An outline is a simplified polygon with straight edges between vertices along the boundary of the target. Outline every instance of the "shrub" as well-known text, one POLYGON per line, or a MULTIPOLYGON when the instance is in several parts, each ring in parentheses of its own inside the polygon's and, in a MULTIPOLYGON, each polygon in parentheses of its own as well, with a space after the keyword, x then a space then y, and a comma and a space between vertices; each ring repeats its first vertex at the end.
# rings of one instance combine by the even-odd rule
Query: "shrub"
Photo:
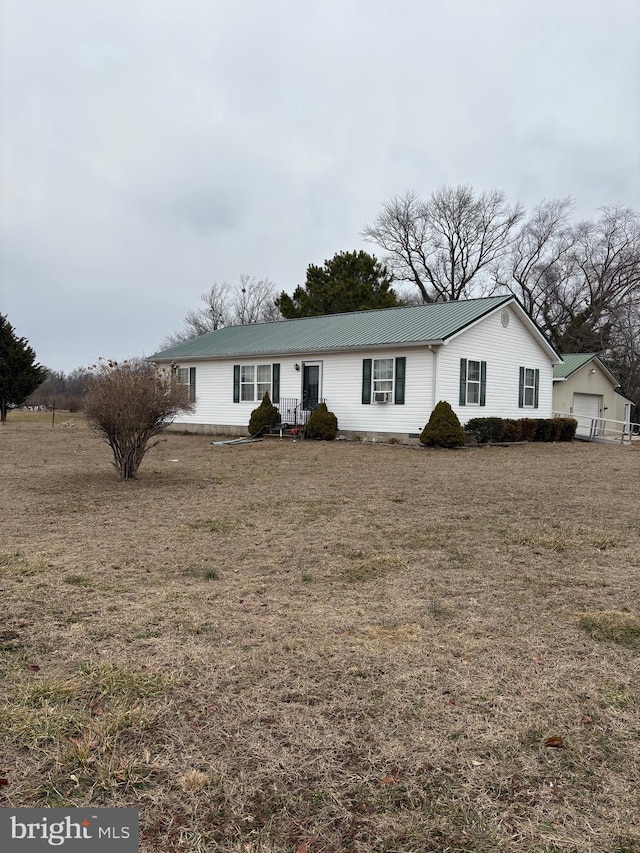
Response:
POLYGON ((521 430, 521 440, 531 442, 535 441, 537 429, 537 420, 528 418, 520 418, 521 430))
POLYGON ((266 392, 260 405, 252 411, 248 427, 249 435, 254 436, 261 434, 264 430, 274 426, 280 421, 280 415, 278 410, 271 402, 268 392, 266 392))
POLYGON ((534 441, 539 442, 549 442, 553 440, 554 427, 553 422, 549 419, 544 419, 537 419, 535 436, 534 437, 534 441))
POLYGON ((194 405, 189 399, 189 390, 187 386, 177 384, 175 378, 165 372, 156 372, 152 364, 142 359, 135 359, 122 364, 112 361, 101 361, 92 371, 88 379, 88 388, 84 401, 84 411, 92 428, 112 450, 114 458, 113 463, 121 480, 135 479, 143 457, 158 441, 150 443, 152 439, 167 428, 179 411, 193 411, 194 405))
POLYGON ((522 440, 522 423, 520 420, 508 419, 504 419, 504 426, 505 430, 504 433, 503 440, 509 442, 518 442, 522 440))
POLYGON ((558 440, 563 442, 568 441, 572 441, 574 438, 578 423, 574 418, 556 418, 555 421, 559 423, 560 427, 559 437, 558 440))
POLYGON ((485 418, 473 418, 465 425, 465 430, 472 433, 478 443, 483 444, 492 441, 501 441, 505 433, 505 424, 503 419, 498 417, 487 417, 485 418))
POLYGON ((338 432, 338 424, 336 416, 328 410, 325 403, 321 403, 316 406, 307 424, 305 434, 307 438, 322 440, 331 440, 335 439, 338 432))
POLYGON ((562 429, 561 419, 556 418, 552 418, 549 422, 551 426, 551 436, 550 441, 555 442, 559 441, 562 429))
POLYGON ((440 401, 436 406, 431 414, 429 421, 420 436, 420 442, 424 445, 429 446, 450 447, 463 446, 466 441, 465 432, 448 402, 440 401))

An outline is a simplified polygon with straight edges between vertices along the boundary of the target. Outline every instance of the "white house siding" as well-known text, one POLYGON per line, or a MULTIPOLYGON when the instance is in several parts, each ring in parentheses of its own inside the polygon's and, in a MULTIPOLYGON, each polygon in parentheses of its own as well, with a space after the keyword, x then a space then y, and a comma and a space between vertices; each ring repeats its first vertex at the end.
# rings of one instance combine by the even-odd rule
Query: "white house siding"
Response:
POLYGON ((530 418, 549 418, 552 413, 552 397, 553 365, 547 352, 513 309, 509 307, 497 311, 456 335, 439 352, 438 380, 436 390, 436 399, 448 401, 463 425, 475 417, 530 418), (486 405, 459 405, 460 362, 462 358, 486 362, 486 405), (540 370, 538 407, 519 408, 519 370, 521 366, 540 370), (509 312, 509 322, 506 328, 502 324, 501 316, 504 310, 509 312))
POLYGON ((321 363, 321 396, 337 417, 340 431, 365 436, 418 434, 427 422, 434 405, 440 400, 448 400, 463 424, 474 417, 550 417, 552 412, 552 361, 534 333, 512 308, 508 308, 510 320, 506 329, 501 323, 501 309, 469 327, 432 352, 427 345, 342 352, 319 353, 314 356, 272 356, 262 359, 236 359, 196 362, 180 361, 182 367, 196 366, 196 408, 194 413, 176 418, 176 428, 212 432, 246 434, 251 412, 260 401, 233 403, 233 365, 238 363, 257 364, 280 363, 280 398, 301 399, 304 362, 321 363), (363 358, 406 357, 405 402, 402 406, 391 403, 362 404, 362 380, 363 358), (460 358, 485 361, 487 365, 486 406, 459 406, 460 358), (538 407, 518 408, 520 366, 540 370, 538 407), (437 374, 435 390, 433 386, 434 369, 437 374))
POLYGON ((424 426, 432 409, 432 393, 433 355, 425 346, 411 348, 382 350, 367 350, 345 353, 323 353, 314 358, 273 356, 268 359, 241 359, 201 362, 180 362, 183 367, 196 366, 196 407, 193 413, 180 415, 174 422, 177 428, 198 428, 211 432, 246 432, 252 410, 257 406, 259 401, 233 403, 233 364, 280 364, 280 399, 291 398, 302 399, 303 363, 321 363, 321 384, 320 395, 338 418, 339 429, 350 432, 403 434, 419 432, 424 426), (404 405, 371 403, 362 404, 362 381, 363 359, 402 356, 406 357, 405 400, 404 405), (301 366, 299 372, 295 368, 296 363, 301 366))
POLYGON ((352 353, 327 355, 323 357, 323 376, 322 395, 326 401, 328 408, 337 415, 339 430, 365 434, 376 433, 403 434, 419 432, 425 425, 432 409, 432 353, 424 346, 419 347, 377 350, 364 350, 352 353), (397 406, 394 402, 362 404, 362 395, 363 358, 385 358, 406 356, 405 403, 397 406))

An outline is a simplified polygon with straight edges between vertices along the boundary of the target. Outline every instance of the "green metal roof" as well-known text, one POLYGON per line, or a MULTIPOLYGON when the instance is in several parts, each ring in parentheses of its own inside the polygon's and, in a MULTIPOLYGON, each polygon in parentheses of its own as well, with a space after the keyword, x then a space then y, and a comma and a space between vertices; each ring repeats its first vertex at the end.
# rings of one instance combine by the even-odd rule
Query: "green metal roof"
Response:
POLYGON ((611 372, 596 353, 574 353, 562 355, 563 363, 554 365, 553 374, 553 379, 556 380, 568 379, 575 372, 593 360, 596 360, 600 368, 610 380, 614 386, 619 386, 619 380, 611 372))
POLYGON ((588 363, 593 359, 597 357, 597 353, 575 353, 571 354, 562 354, 563 363, 554 365, 553 374, 553 379, 566 379, 576 371, 588 363))
POLYGON ((161 351, 150 357, 155 360, 200 359, 285 354, 297 354, 338 350, 383 347, 397 344, 428 343, 442 342, 500 306, 515 300, 512 295, 337 314, 275 322, 222 328, 161 351))

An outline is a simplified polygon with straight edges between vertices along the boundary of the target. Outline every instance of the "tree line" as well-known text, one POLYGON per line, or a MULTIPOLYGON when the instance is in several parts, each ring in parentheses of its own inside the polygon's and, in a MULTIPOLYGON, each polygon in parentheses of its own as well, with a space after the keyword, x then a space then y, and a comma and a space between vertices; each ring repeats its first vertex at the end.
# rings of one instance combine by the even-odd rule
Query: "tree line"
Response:
MULTIPOLYGON (((520 203, 510 204, 502 190, 479 192, 466 185, 440 188, 425 200, 412 190, 385 202, 373 222, 364 226, 361 237, 383 252, 381 261, 366 251, 338 252, 321 266, 309 264, 304 284, 298 285, 292 295, 278 290, 271 280, 243 273, 237 284, 216 281, 202 296, 202 306, 187 312, 182 327, 162 341, 161 350, 225 326, 279 321, 283 319, 479 297, 512 292, 559 353, 592 352, 599 354, 618 378, 627 395, 640 403, 640 215, 633 209, 619 205, 603 207, 593 219, 574 221, 572 199, 542 201, 528 216, 520 203)), ((56 404, 71 409, 79 405, 87 382, 87 371, 80 368, 67 375, 35 365, 36 389, 27 400, 34 405, 56 404)), ((4 369, 1 380, 6 386, 10 371, 4 369)))
POLYGON ((573 221, 574 202, 568 198, 541 202, 528 216, 520 203, 511 204, 500 189, 477 193, 470 185, 440 188, 425 200, 412 190, 385 202, 376 218, 362 229, 362 237, 382 251, 382 261, 364 251, 340 252, 321 266, 309 265, 304 285, 298 285, 292 295, 279 292, 271 281, 243 275, 237 288, 227 282, 213 285, 202 297, 204 308, 187 313, 183 328, 163 342, 166 347, 223 326, 421 303, 428 303, 513 293, 559 353, 592 352, 599 354, 617 376, 627 394, 640 402, 640 217, 637 211, 621 205, 603 207, 593 219, 573 221))

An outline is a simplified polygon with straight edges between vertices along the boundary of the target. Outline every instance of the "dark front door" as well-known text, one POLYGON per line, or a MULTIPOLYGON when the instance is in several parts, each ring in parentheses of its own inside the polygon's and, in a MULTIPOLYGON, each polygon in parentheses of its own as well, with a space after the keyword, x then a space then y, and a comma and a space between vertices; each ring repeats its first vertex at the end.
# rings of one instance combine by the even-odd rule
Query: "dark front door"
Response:
POLYGON ((312 411, 318 405, 319 399, 320 367, 317 365, 310 364, 303 367, 303 392, 302 396, 303 404, 303 409, 312 411))

